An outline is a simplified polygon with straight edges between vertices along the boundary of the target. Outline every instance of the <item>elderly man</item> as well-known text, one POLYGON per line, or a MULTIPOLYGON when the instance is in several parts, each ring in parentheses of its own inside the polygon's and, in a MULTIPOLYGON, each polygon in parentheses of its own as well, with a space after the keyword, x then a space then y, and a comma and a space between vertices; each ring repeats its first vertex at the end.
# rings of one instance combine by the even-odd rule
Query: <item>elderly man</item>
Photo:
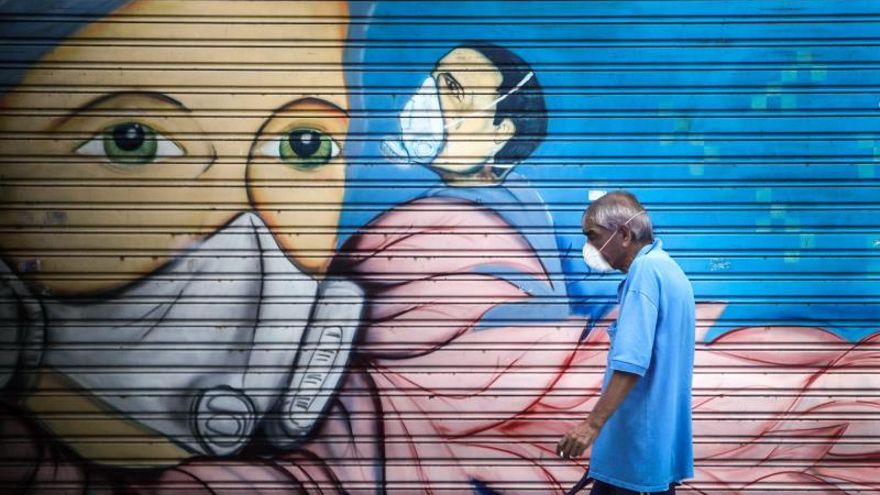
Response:
POLYGON ((588 240, 584 250, 585 261, 595 270, 619 270, 627 274, 618 291, 620 309, 617 321, 609 327, 610 347, 601 397, 587 419, 565 435, 558 445, 558 453, 565 458, 579 456, 593 443, 591 466, 580 485, 594 478, 593 494, 674 493, 674 485, 693 474, 691 414, 691 393, 695 340, 695 304, 692 286, 683 271, 663 249, 660 240, 654 240, 650 218, 635 196, 625 191, 617 191, 606 195, 592 203, 583 218, 583 228, 588 240))

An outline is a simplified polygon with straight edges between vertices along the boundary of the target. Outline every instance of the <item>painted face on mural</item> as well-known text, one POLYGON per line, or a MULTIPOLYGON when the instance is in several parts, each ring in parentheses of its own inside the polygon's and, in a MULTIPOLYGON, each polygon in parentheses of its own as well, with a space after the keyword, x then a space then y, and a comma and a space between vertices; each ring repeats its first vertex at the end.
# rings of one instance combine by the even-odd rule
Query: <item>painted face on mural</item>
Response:
MULTIPOLYGON (((342 62, 348 5, 334 2, 152 2, 137 0, 126 4, 115 13, 180 19, 184 22, 103 22, 86 25, 46 54, 27 73, 19 86, 43 91, 10 91, 3 99, 0 132, 22 138, 3 141, 4 179, 0 223, 20 233, 0 238, 4 267, 4 315, 22 313, 8 301, 40 301, 40 307, 16 328, 3 328, 3 343, 16 342, 30 327, 40 354, 26 356, 33 365, 27 388, 79 390, 63 400, 51 394, 35 394, 22 402, 52 431, 82 455, 99 461, 139 463, 138 459, 169 462, 196 454, 223 455, 235 453, 260 426, 286 444, 301 440, 315 422, 327 398, 340 380, 325 369, 344 365, 354 328, 338 323, 329 328, 319 318, 359 318, 359 288, 345 281, 321 281, 333 251, 344 190, 345 163, 341 153, 349 121, 342 62), (52 415, 60 409, 109 416, 100 421, 101 433, 149 441, 78 444, 87 427, 52 415), (272 24, 195 22, 206 9, 218 18, 258 17, 288 19, 315 17, 344 19, 338 23, 272 24), (65 344, 82 340, 110 345, 114 351, 76 350, 65 344), (166 344, 183 341, 211 343, 211 350, 166 344), (225 38, 256 45, 244 50, 223 45, 225 38), (281 422, 260 423, 266 413, 280 410, 281 422), (325 47, 303 46, 296 40, 326 40, 325 47), (312 392, 301 392, 302 381, 312 365, 309 387, 312 392), (128 388, 157 393, 122 394, 128 388), (303 341, 316 350, 297 351, 303 341), (133 40, 133 47, 107 41, 133 40), (147 372, 168 367, 169 373, 147 372), (174 411, 192 411, 189 418, 174 411)), ((26 359, 2 356, 13 365, 26 359)))
POLYGON ((516 127, 511 119, 504 119, 496 125, 495 118, 498 95, 496 91, 503 79, 502 73, 491 61, 478 51, 468 48, 459 48, 452 51, 439 61, 432 75, 438 86, 446 136, 444 145, 430 166, 442 174, 467 175, 478 173, 513 136, 516 127))
POLYGON ((401 136, 386 139, 381 146, 385 155, 393 162, 425 165, 435 171, 450 185, 489 185, 499 183, 516 164, 530 156, 546 135, 546 111, 542 92, 536 76, 527 63, 507 48, 488 43, 472 43, 455 48, 440 59, 432 72, 406 104, 400 116, 401 136))
MULTIPOLYGON (((0 222, 21 229, 18 235, 0 237, 0 248, 13 269, 37 286, 57 294, 92 293, 117 288, 155 270, 173 256, 213 232, 245 210, 257 210, 292 261, 311 274, 323 273, 335 244, 338 216, 344 190, 345 165, 341 153, 348 124, 346 94, 332 88, 345 87, 341 63, 345 24, 274 25, 230 24, 95 23, 87 26, 43 57, 29 72, 21 85, 49 90, 6 94, 2 108, 13 115, 0 120, 0 131, 24 137, 3 143, 3 156, 23 159, 4 166, 5 183, 0 222), (278 47, 256 46, 246 50, 224 47, 215 40, 231 39, 277 40, 278 47), (167 40, 160 46, 137 47, 113 46, 103 41, 119 38, 167 40), (315 48, 298 47, 294 38, 335 40, 331 47, 315 48), (50 90, 71 84, 87 91, 50 90), (48 249, 68 252, 67 256, 54 256, 48 249), (96 254, 100 252, 132 254, 116 256, 96 254), (204 39, 196 46, 184 39, 204 39), (103 274, 83 278, 82 273, 103 274)), ((327 4, 204 2, 195 5, 134 1, 121 10, 142 15, 180 15, 194 19, 206 8, 221 16, 262 15, 281 18, 308 15, 339 15, 345 4, 327 4)))

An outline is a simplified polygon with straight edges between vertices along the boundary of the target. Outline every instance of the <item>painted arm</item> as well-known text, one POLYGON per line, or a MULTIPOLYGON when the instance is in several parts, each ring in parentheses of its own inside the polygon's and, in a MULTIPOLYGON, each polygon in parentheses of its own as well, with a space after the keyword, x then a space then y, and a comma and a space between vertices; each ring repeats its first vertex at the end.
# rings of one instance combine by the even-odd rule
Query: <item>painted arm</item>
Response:
POLYGON ((640 376, 636 374, 615 370, 606 389, 601 395, 595 407, 586 420, 563 436, 558 445, 557 451, 562 458, 570 458, 582 455, 593 442, 608 420, 615 412, 637 382, 640 376))

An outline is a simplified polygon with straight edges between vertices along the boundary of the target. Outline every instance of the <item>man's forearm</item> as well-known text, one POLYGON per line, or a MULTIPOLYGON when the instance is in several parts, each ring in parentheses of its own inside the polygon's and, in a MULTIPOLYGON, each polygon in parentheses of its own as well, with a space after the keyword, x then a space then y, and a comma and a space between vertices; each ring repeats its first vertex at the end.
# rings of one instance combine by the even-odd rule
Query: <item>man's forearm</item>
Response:
POLYGON ((589 417, 564 435, 557 445, 558 456, 565 458, 572 458, 582 455, 593 443, 608 420, 614 413, 625 399, 640 377, 636 374, 614 370, 608 384, 589 417))
POLYGON ((608 385, 605 389, 596 405, 586 421, 597 430, 601 429, 610 417, 617 409, 637 382, 640 376, 636 374, 619 371, 614 371, 608 385))

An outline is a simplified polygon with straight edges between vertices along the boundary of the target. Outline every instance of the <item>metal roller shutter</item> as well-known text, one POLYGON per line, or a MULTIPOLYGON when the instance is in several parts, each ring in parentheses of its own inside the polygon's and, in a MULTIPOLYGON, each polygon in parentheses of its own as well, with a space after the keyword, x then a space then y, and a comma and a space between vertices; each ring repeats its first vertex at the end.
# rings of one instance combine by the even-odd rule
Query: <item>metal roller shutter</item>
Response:
POLYGON ((562 460, 553 451, 560 436, 586 417, 598 398, 621 275, 592 275, 582 259, 581 215, 590 202, 615 189, 631 190, 643 203, 665 248, 688 274, 696 294, 698 323, 693 395, 695 474, 678 493, 731 494, 880 492, 880 305, 880 1, 697 0, 416 2, 24 0, 0 2, 0 250, 2 274, 0 489, 5 492, 312 493, 561 493, 580 478, 590 459, 562 460))

